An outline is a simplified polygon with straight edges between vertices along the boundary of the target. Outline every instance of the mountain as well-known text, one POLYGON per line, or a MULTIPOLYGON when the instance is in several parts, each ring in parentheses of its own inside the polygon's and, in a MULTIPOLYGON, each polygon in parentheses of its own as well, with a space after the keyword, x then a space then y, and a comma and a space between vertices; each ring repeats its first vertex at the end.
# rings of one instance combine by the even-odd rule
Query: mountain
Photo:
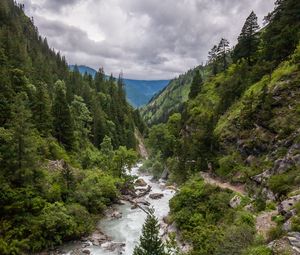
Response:
MULTIPOLYGON (((86 73, 93 76, 94 77, 96 75, 97 71, 92 68, 91 68, 87 66, 81 65, 77 66, 78 69, 81 74, 85 74, 86 73)), ((70 70, 74 71, 75 65, 69 65, 70 70)))
POLYGON ((166 122, 171 114, 182 110, 183 104, 188 100, 188 96, 190 91, 190 87, 193 79, 193 77, 196 71, 200 71, 204 79, 207 75, 207 68, 204 68, 201 66, 194 68, 174 79, 169 82, 168 86, 152 97, 150 101, 139 109, 143 118, 148 125, 156 124, 162 122, 166 122))
MULTIPOLYGON (((135 107, 139 107, 148 103, 151 98, 157 93, 167 86, 169 82, 169 80, 141 80, 127 79, 123 79, 125 86, 126 95, 129 102, 135 107)), ((96 70, 86 66, 79 65, 78 68, 81 74, 85 74, 86 73, 95 76, 96 72, 96 70)), ((70 65, 70 70, 74 70, 75 65, 70 65)))

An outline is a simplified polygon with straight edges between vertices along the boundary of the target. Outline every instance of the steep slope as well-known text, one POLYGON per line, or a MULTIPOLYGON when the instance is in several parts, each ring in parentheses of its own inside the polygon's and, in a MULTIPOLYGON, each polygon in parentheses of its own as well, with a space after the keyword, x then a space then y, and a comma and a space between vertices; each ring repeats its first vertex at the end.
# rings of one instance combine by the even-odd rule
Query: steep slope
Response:
POLYGON ((186 73, 181 75, 177 78, 171 80, 167 87, 153 97, 148 103, 148 104, 140 108, 141 115, 146 122, 150 125, 156 124, 162 122, 166 122, 168 118, 172 113, 177 112, 182 110, 183 105, 187 100, 194 74, 198 70, 200 70, 204 77, 207 75, 207 69, 200 66, 190 70, 186 73))
POLYGON ((144 126, 137 112, 127 103, 122 84, 117 84, 112 80, 101 79, 101 73, 94 80, 89 76, 83 76, 76 72, 70 72, 64 57, 49 48, 46 39, 41 38, 31 19, 24 14, 24 7, 11 0, 0 0, 0 7, 0 210, 0 255, 21 254, 35 254, 44 249, 51 249, 67 240, 77 239, 89 233, 94 227, 96 217, 117 200, 126 178, 125 168, 130 168, 137 161, 135 129, 144 126))
MULTIPOLYGON (((151 98, 157 93, 167 86, 169 82, 169 80, 141 80, 127 79, 123 79, 125 86, 126 95, 129 102, 133 107, 139 107, 148 103, 151 98)), ((95 76, 97 72, 93 69, 89 67, 79 65, 81 66, 77 66, 78 69, 81 74, 85 74, 86 73, 90 75, 95 76)), ((74 71, 75 66, 70 64, 69 68, 74 71)), ((107 75, 107 79, 109 78, 107 75)))
MULTIPOLYGON (((199 92, 196 97, 187 101, 183 111, 171 115, 166 123, 155 125, 150 129, 147 141, 152 152, 146 166, 156 172, 168 169, 170 181, 182 184, 180 191, 171 202, 171 223, 177 225, 185 241, 192 246, 191 254, 203 255, 210 254, 219 255, 230 254, 298 254, 300 235, 300 160, 299 132, 300 120, 300 26, 299 20, 300 2, 296 0, 276 1, 275 10, 269 15, 266 27, 258 33, 243 34, 246 26, 255 27, 255 14, 251 12, 252 25, 247 18, 237 45, 227 56, 235 56, 227 67, 206 79, 205 83, 199 83, 199 92), (244 192, 231 192, 235 186, 244 187, 244 192), (257 45, 250 52, 248 46, 250 42, 257 45), (231 185, 220 185, 220 181, 231 185), (258 241, 257 234, 262 234, 258 241)), ((216 55, 211 65, 223 60, 216 55)))

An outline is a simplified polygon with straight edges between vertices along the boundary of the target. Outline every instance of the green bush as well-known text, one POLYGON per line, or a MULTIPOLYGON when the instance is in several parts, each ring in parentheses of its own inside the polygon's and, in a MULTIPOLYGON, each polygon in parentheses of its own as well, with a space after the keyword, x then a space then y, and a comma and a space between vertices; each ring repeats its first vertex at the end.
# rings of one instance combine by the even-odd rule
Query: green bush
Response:
POLYGON ((240 161, 240 156, 238 153, 234 153, 223 157, 219 159, 218 164, 219 162, 219 167, 216 172, 217 172, 217 174, 223 177, 231 178, 232 177, 242 168, 240 161))
POLYGON ((282 227, 283 226, 279 225, 275 227, 273 227, 273 228, 269 230, 268 235, 268 239, 271 241, 277 239, 279 239, 284 233, 283 229, 282 231, 282 227))
POLYGON ((74 195, 77 202, 87 208, 89 212, 94 213, 102 213, 106 206, 111 204, 116 200, 118 195, 118 191, 116 187, 117 179, 114 178, 98 170, 92 171, 86 171, 86 175, 80 184, 78 184, 74 195))

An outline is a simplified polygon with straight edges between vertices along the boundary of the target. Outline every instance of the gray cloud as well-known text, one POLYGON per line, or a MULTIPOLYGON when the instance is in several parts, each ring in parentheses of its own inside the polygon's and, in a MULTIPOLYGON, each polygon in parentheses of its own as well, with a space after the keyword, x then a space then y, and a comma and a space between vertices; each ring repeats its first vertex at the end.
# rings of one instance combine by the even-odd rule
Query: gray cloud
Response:
POLYGON ((223 37, 228 38, 233 46, 246 18, 253 9, 261 20, 273 7, 274 0, 146 0, 114 0, 110 1, 94 0, 46 0, 42 2, 38 0, 23 0, 28 15, 33 16, 41 34, 47 37, 50 46, 65 54, 69 63, 85 64, 95 68, 103 66, 107 73, 117 73, 122 70, 126 77, 148 79, 172 78, 207 60, 207 51, 223 37))

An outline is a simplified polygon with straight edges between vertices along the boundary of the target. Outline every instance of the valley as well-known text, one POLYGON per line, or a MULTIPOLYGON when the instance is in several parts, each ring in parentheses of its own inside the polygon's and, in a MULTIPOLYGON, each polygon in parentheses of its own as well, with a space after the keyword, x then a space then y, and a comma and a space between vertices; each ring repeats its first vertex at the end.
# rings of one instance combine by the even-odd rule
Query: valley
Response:
POLYGON ((300 255, 300 4, 299 0, 253 1, 214 1, 215 7, 202 0, 193 0, 184 7, 180 1, 158 3, 153 0, 137 1, 90 1, 25 1, 1 0, 0 5, 0 255, 31 254, 80 255, 300 255), (146 77, 142 80, 124 78, 122 71, 117 78, 104 72, 104 68, 94 69, 95 63, 114 73, 118 70, 126 70, 125 77, 146 77), (150 77, 172 77, 172 80, 155 80, 150 77), (69 63, 86 63, 78 66, 69 63))

